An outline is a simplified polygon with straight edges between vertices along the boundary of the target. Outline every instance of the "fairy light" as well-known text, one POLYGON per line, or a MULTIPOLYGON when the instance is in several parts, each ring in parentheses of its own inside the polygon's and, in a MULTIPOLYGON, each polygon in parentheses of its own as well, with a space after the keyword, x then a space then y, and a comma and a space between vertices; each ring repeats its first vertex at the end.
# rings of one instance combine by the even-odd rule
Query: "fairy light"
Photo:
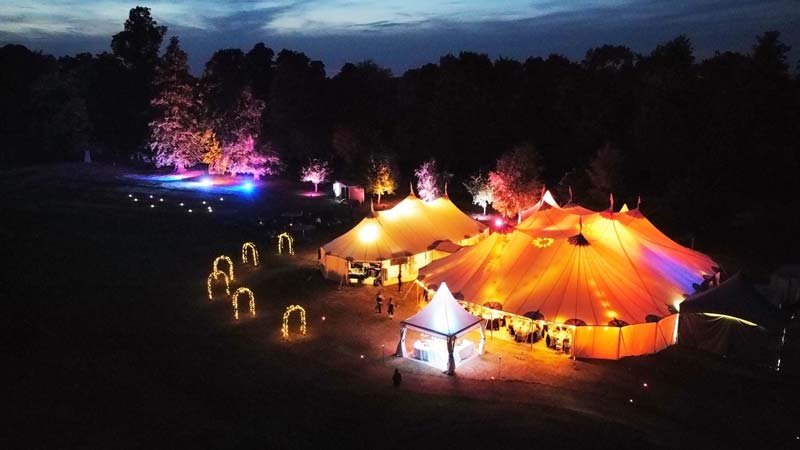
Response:
POLYGON ((150 204, 150 208, 155 208, 155 205, 154 204, 150 204))
POLYGON ((245 242, 242 246, 242 263, 248 263, 248 249, 250 249, 252 254, 253 266, 256 267, 258 266, 258 252, 254 243, 250 242, 245 242))
POLYGON ((128 194, 128 197, 131 198, 134 196, 132 194, 128 194))
POLYGON ((165 200, 163 198, 159 198, 159 202, 163 202, 165 200))
POLYGON ((138 202, 139 201, 138 198, 134 198, 134 202, 138 202))
POLYGON ((205 205, 206 205, 206 201, 202 201, 202 204, 205 205))
POLYGON ((306 312, 304 308, 298 305, 290 305, 286 310, 283 316, 282 327, 281 331, 284 339, 289 339, 289 332, 288 321, 290 316, 292 312, 296 311, 300 311, 300 331, 302 335, 305 335, 307 330, 306 325, 306 312))
POLYGON ((209 300, 213 300, 213 293, 212 288, 215 281, 219 279, 221 275, 225 282, 225 292, 226 296, 230 296, 230 288, 229 290, 230 283, 229 279, 226 273, 221 271, 215 271, 208 275, 207 284, 207 288, 209 300))
POLYGON ((194 211, 192 209, 188 209, 188 212, 191 213, 194 211))
POLYGON ((212 208, 210 207, 208 207, 208 211, 209 213, 213 212, 212 208))
POLYGON ((178 205, 182 207, 184 206, 184 203, 182 202, 178 205))
POLYGON ((294 255, 293 244, 293 238, 287 232, 278 235, 278 255, 282 254, 283 248, 283 240, 286 239, 288 243, 288 251, 289 255, 294 255))
POLYGON ((234 312, 234 319, 237 320, 239 319, 238 308, 238 299, 239 295, 243 294, 247 294, 249 297, 249 311, 252 316, 255 316, 256 313, 255 308, 255 301, 253 292, 249 288, 243 287, 239 287, 234 293, 232 297, 232 304, 234 312))
POLYGON ((222 198, 221 196, 219 199, 220 202, 223 202, 224 200, 223 196, 222 198))
POLYGON ((234 281, 234 271, 232 259, 227 256, 221 255, 214 260, 212 268, 212 273, 218 271, 218 265, 220 261, 224 260, 228 265, 228 275, 230 281, 234 281))
POLYGON ((153 199, 153 195, 149 195, 149 198, 152 199, 153 199))

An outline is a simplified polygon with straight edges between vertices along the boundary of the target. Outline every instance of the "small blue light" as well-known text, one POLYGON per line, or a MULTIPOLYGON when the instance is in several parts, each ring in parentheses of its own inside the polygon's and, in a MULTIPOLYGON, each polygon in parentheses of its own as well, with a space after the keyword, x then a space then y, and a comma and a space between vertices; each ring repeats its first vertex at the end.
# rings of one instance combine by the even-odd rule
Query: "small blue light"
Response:
POLYGON ((200 181, 201 186, 208 187, 212 186, 213 184, 213 180, 209 178, 202 178, 200 181))
POLYGON ((247 192, 248 192, 252 191, 254 186, 252 182, 246 182, 242 184, 242 189, 247 192))

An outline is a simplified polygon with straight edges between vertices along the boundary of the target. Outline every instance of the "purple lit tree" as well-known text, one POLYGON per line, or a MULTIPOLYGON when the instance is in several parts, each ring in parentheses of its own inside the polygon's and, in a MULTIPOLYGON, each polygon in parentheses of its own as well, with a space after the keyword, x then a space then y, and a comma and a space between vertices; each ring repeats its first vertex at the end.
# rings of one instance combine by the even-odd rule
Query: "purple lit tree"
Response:
POLYGON ((483 214, 485 217, 487 208, 494 200, 494 192, 488 178, 485 174, 480 173, 471 177, 463 184, 472 197, 473 204, 483 207, 483 214))
POLYGON ((188 71, 187 54, 180 48, 178 37, 172 37, 157 71, 154 82, 157 93, 150 103, 156 112, 156 118, 149 123, 150 135, 149 145, 154 154, 154 161, 157 167, 173 166, 177 172, 181 172, 200 161, 204 151, 201 128, 199 124, 199 110, 194 91, 194 81, 188 71))
POLYGON ((316 159, 311 159, 308 164, 301 169, 301 181, 313 183, 315 191, 313 192, 318 192, 318 185, 326 181, 331 173, 329 165, 327 161, 316 159))
POLYGON ((431 201, 439 197, 440 193, 438 186, 439 180, 443 178, 442 174, 438 172, 437 164, 434 159, 431 159, 422 163, 419 168, 416 169, 414 173, 417 179, 417 192, 420 198, 425 201, 431 201))
POLYGON ((264 106, 263 102, 254 98, 249 90, 245 89, 232 107, 214 119, 215 128, 222 144, 218 147, 209 146, 202 160, 209 165, 209 173, 216 174, 252 174, 257 181, 261 176, 275 174, 280 168, 280 158, 271 148, 268 144, 259 149, 257 143, 258 133, 261 116, 264 106))

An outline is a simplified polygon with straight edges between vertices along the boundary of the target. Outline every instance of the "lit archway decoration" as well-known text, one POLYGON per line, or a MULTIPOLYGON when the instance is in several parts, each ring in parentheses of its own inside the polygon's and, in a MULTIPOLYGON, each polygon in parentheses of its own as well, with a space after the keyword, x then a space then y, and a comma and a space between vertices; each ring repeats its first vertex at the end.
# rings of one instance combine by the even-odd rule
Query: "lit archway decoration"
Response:
POLYGON ((213 290, 212 292, 213 283, 218 280, 220 276, 222 277, 225 282, 225 290, 226 296, 230 296, 230 282, 228 277, 226 273, 221 271, 214 271, 208 276, 207 283, 207 288, 209 300, 213 300, 213 290))
POLYGON ((234 319, 238 320, 239 316, 238 311, 238 299, 239 295, 243 294, 247 294, 249 297, 249 311, 252 316, 255 316, 255 301, 253 292, 249 288, 243 287, 239 287, 234 293, 232 297, 232 304, 234 312, 234 319))
POLYGON ((222 255, 214 260, 212 269, 212 273, 218 271, 218 265, 220 261, 225 261, 228 265, 228 275, 229 281, 234 281, 234 274, 233 261, 228 256, 222 255))
POLYGON ((288 321, 290 316, 292 312, 296 311, 300 311, 300 331, 302 335, 305 335, 307 330, 306 325, 306 314, 305 309, 298 305, 290 305, 286 310, 283 316, 282 329, 282 336, 285 340, 289 338, 289 332, 288 321))
POLYGON ((254 268, 258 266, 258 252, 254 243, 250 242, 245 242, 242 246, 242 263, 248 263, 248 248, 251 254, 254 268))
POLYGON ((532 245, 538 248, 546 248, 550 246, 554 243, 555 239, 548 237, 537 237, 532 240, 532 245))
POLYGON ((294 255, 293 244, 293 238, 286 232, 278 235, 278 255, 282 254, 283 250, 283 244, 285 238, 288 244, 288 251, 289 255, 294 255))

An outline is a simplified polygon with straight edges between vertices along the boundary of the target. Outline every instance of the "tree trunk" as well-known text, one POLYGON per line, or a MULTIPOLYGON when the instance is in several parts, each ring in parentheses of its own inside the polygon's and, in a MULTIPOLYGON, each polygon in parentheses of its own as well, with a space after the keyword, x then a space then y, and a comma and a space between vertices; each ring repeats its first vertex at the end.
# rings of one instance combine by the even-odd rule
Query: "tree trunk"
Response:
POLYGON ((379 192, 376 194, 378 195, 378 199, 377 204, 380 205, 381 203, 381 193, 379 192))
POLYGON ((483 207, 483 216, 486 216, 486 210, 487 206, 485 204, 483 207))
POLYGON ((318 185, 319 184, 315 183, 314 184, 315 191, 313 192, 317 193, 318 191, 318 185))
POLYGON ((185 171, 185 167, 181 164, 176 164, 175 169, 176 173, 184 173, 185 171))

